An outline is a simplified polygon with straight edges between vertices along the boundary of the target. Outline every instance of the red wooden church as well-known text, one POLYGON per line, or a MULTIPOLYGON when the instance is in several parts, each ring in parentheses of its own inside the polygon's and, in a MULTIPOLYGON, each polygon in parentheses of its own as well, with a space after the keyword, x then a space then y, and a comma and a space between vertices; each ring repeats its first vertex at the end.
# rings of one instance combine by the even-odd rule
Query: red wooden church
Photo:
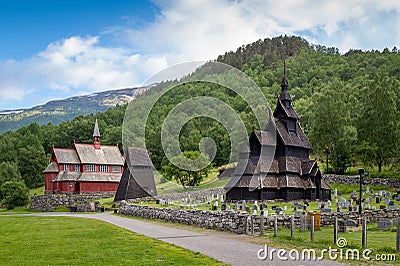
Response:
POLYGON ((96 119, 93 135, 94 144, 82 144, 74 143, 74 148, 70 149, 64 148, 53 148, 51 159, 49 164, 44 171, 45 189, 45 193, 59 192, 63 193, 70 192, 74 193, 89 192, 116 192, 121 178, 124 162, 124 158, 121 154, 117 146, 106 146, 100 145, 100 134, 97 121, 96 119))

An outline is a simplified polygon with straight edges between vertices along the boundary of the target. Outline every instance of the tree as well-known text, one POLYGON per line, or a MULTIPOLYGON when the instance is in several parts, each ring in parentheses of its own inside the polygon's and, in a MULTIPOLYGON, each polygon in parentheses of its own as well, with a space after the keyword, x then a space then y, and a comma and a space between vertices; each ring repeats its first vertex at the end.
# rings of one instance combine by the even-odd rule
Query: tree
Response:
POLYGON ((2 197, 2 204, 8 209, 13 209, 17 206, 23 206, 27 204, 29 199, 29 191, 25 184, 21 181, 8 181, 1 185, 0 190, 2 197))
POLYGON ((338 173, 343 174, 349 164, 351 157, 351 150, 357 135, 355 127, 350 124, 350 110, 347 101, 346 89, 344 83, 341 81, 334 81, 325 86, 320 93, 314 94, 310 114, 311 116, 309 121, 310 139, 315 146, 315 150, 321 154, 328 148, 330 152, 334 171, 338 173))
POLYGON ((21 181, 21 175, 18 170, 18 166, 14 163, 6 162, 2 162, 0 165, 0 186, 7 181, 15 180, 20 181, 21 181))
POLYGON ((395 156, 397 147, 399 143, 398 121, 397 121, 399 113, 398 106, 398 90, 400 86, 400 83, 397 79, 387 76, 387 74, 379 73, 373 80, 366 82, 363 90, 362 97, 363 110, 358 122, 360 138, 371 147, 372 151, 367 153, 369 161, 374 161, 378 167, 378 171, 381 172, 382 166, 395 156))
POLYGON ((199 168, 200 165, 205 165, 209 160, 207 156, 203 154, 198 151, 186 151, 181 154, 175 157, 174 159, 182 161, 185 157, 191 160, 192 165, 190 165, 185 169, 180 168, 170 162, 162 167, 163 171, 163 175, 169 180, 175 180, 185 188, 193 186, 198 186, 203 179, 208 176, 210 169, 210 165, 200 170, 194 170, 199 168))
POLYGON ((48 162, 48 160, 45 154, 43 147, 39 142, 37 138, 34 138, 32 142, 26 146, 19 149, 18 168, 25 183, 29 188, 35 188, 41 186, 43 183, 43 172, 48 162))

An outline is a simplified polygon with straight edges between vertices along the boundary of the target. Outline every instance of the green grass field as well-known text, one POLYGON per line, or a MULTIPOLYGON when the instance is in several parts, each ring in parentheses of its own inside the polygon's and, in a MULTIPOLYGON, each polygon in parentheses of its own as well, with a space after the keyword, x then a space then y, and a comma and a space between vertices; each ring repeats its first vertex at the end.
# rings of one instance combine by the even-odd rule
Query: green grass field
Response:
POLYGON ((198 253, 192 252, 170 244, 134 233, 100 221, 69 217, 25 217, 1 216, 0 221, 0 265, 121 265, 223 265, 222 263, 198 253))

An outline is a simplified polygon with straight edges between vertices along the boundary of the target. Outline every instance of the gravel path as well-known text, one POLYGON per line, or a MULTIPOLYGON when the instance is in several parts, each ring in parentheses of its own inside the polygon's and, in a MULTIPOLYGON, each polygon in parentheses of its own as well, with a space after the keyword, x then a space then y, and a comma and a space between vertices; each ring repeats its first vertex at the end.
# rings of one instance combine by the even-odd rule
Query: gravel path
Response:
MULTIPOLYGON (((279 260, 276 251, 273 255, 273 260, 269 257, 265 260, 260 260, 257 255, 259 250, 265 247, 260 245, 248 243, 236 240, 189 231, 137 220, 114 215, 110 213, 92 214, 56 213, 46 213, 42 214, 30 214, 28 215, 47 216, 69 216, 87 218, 91 218, 107 222, 125 229, 141 234, 197 252, 231 265, 291 265, 330 265, 334 266, 339 265, 346 265, 337 262, 325 260, 319 261, 295 261, 290 259, 285 261, 279 260)), ((272 247, 268 247, 268 250, 271 251, 272 247)), ((287 253, 285 257, 289 257, 287 253)))

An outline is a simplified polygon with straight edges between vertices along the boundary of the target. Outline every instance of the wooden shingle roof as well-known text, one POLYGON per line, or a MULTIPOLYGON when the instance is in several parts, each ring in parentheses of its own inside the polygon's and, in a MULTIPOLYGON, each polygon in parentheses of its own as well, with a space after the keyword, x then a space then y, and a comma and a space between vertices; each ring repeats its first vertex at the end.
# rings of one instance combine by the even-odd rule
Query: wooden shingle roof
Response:
POLYGON ((82 164, 97 164, 112 165, 116 165, 123 166, 124 160, 117 146, 101 146, 100 149, 96 149, 92 144, 75 144, 75 148, 82 164))
POLYGON ((54 147, 54 152, 57 159, 58 163, 65 164, 79 164, 80 162, 79 158, 75 150, 73 149, 55 148, 54 147))

